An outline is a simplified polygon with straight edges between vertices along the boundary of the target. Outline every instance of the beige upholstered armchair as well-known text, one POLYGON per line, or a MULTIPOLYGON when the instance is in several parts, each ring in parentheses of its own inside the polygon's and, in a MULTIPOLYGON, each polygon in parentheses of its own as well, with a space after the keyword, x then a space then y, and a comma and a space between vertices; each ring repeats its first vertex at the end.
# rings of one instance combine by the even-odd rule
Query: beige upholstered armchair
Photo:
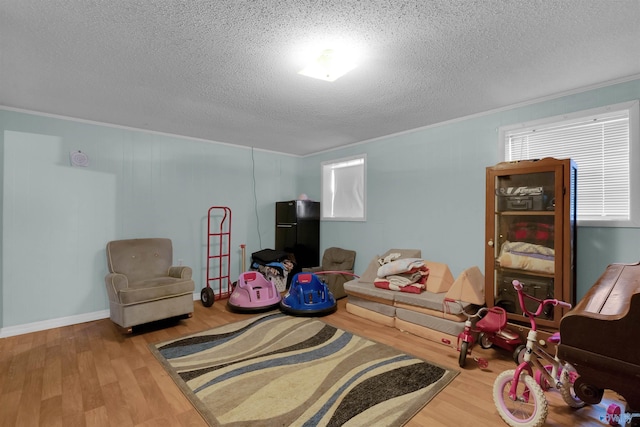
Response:
MULTIPOLYGON (((307 268, 303 268, 303 271, 308 272, 333 271, 343 271, 353 273, 353 270, 355 262, 356 252, 351 250, 344 249, 336 247, 331 247, 324 251, 322 259, 321 266, 307 268)), ((344 289, 344 283, 354 278, 350 275, 340 274, 325 274, 320 278, 326 283, 329 290, 337 300, 346 296, 344 289)))
POLYGON ((185 315, 191 317, 194 307, 193 297, 194 287, 191 268, 186 266, 172 266, 172 241, 163 237, 112 241, 107 244, 106 251, 109 274, 105 278, 106 287, 110 303, 110 319, 130 333, 134 326, 158 320, 185 315))

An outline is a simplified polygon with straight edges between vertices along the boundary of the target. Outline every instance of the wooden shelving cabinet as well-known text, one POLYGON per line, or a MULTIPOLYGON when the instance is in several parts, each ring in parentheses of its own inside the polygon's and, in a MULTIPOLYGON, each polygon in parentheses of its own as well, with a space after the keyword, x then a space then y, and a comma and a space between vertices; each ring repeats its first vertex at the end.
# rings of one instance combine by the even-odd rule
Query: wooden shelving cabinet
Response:
MULTIPOLYGON (((485 291, 487 307, 497 305, 506 309, 510 322, 527 326, 529 321, 522 314, 512 282, 515 278, 524 284, 526 292, 540 299, 555 298, 575 304, 576 196, 577 167, 571 159, 543 159, 500 163, 486 169, 486 216, 485 291)), ((546 309, 536 322, 541 329, 550 331, 557 330, 564 311, 559 307, 546 309)))

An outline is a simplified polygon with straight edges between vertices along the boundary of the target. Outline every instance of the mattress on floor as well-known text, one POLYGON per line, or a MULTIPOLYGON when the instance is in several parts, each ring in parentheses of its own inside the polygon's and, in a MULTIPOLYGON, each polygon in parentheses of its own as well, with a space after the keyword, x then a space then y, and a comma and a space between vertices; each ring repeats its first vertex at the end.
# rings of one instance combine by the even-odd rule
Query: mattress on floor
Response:
POLYGON ((457 335, 452 335, 444 333, 443 332, 431 329, 403 320, 396 318, 395 321, 395 328, 403 332, 418 336, 440 344, 450 345, 457 342, 457 335))
POLYGON ((396 308, 396 318, 412 323, 450 335, 457 336, 464 328, 464 321, 455 321, 425 314, 401 308, 396 308))
POLYGON ((396 307, 393 305, 385 304, 375 301, 368 299, 362 298, 358 296, 354 295, 348 295, 348 302, 352 304, 369 310, 374 311, 386 316, 394 317, 396 312, 396 307))
POLYGON ((418 294, 399 292, 396 294, 394 301, 411 305, 439 311, 443 311, 443 303, 446 293, 434 293, 425 291, 418 294))
POLYGON ((450 302, 445 305, 444 301, 447 293, 434 293, 429 291, 416 294, 397 292, 394 301, 396 302, 437 311, 448 312, 452 314, 462 314, 462 309, 472 305, 472 304, 465 302, 450 302))
POLYGON ((455 303, 447 303, 445 308, 444 301, 447 293, 435 293, 426 291, 418 294, 395 291, 377 288, 371 284, 359 282, 358 280, 351 280, 344 284, 345 291, 348 295, 384 304, 391 304, 400 303, 417 307, 464 316, 461 312, 463 307, 467 307, 471 304, 465 302, 455 303))
POLYGON ((371 300, 376 299, 381 302, 385 302, 389 304, 393 304, 394 298, 398 292, 377 288, 371 283, 361 283, 357 279, 346 282, 344 285, 345 292, 349 295, 354 295, 371 300))
POLYGON ((401 308, 432 316, 443 318, 455 321, 464 321, 468 318, 463 313, 455 314, 448 312, 444 312, 439 310, 435 310, 427 308, 398 302, 393 303, 397 308, 401 308))
POLYGON ((346 302, 346 311, 352 314, 372 321, 376 323, 391 327, 394 327, 395 325, 396 318, 392 316, 386 316, 375 311, 367 309, 351 303, 352 302, 346 302))

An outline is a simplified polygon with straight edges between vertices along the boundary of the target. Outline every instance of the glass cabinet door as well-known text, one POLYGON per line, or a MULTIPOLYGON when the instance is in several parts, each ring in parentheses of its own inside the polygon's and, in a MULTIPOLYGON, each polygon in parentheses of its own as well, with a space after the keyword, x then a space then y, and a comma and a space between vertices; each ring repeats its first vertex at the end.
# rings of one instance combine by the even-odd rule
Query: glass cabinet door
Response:
MULTIPOLYGON (((508 162, 487 168, 486 211, 485 293, 488 306, 500 306, 509 313, 509 319, 526 325, 529 321, 524 316, 512 283, 516 279, 522 283, 526 293, 540 300, 554 298, 573 303, 575 283, 574 249, 575 245, 575 165, 571 160, 544 159, 535 161, 508 162)), ((557 329, 563 312, 558 306, 546 308, 538 318, 538 325, 557 329)), ((534 301, 526 301, 528 311, 535 311, 539 305, 534 301)))
MULTIPOLYGON (((540 299, 554 298, 555 253, 555 173, 551 171, 518 175, 503 175, 495 177, 495 207, 494 211, 495 221, 495 235, 489 245, 493 247, 495 260, 494 305, 502 307, 509 313, 522 313, 512 282, 515 278, 522 283, 526 293, 540 299)), ((541 315, 541 319, 553 320, 553 308, 547 310, 541 315)), ((527 308, 534 311, 537 307, 534 301, 527 301, 527 308)))

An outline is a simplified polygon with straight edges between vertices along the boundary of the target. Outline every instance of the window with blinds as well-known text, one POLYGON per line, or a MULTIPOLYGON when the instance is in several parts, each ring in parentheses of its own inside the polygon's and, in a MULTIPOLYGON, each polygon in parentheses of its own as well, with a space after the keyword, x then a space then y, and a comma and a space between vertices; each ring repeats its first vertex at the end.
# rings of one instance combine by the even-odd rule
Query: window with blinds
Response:
POLYGON ((577 165, 578 172, 577 195, 577 217, 580 225, 615 226, 634 226, 637 213, 636 207, 639 201, 635 200, 640 194, 632 194, 633 187, 637 190, 638 177, 631 164, 638 163, 638 159, 632 159, 631 153, 638 153, 638 101, 549 119, 530 124, 523 124, 501 129, 501 141, 504 145, 504 160, 511 161, 549 157, 573 159, 577 165))
POLYGON ((335 160, 322 163, 322 184, 321 219, 326 220, 359 221, 366 221, 366 154, 353 157, 335 160))

